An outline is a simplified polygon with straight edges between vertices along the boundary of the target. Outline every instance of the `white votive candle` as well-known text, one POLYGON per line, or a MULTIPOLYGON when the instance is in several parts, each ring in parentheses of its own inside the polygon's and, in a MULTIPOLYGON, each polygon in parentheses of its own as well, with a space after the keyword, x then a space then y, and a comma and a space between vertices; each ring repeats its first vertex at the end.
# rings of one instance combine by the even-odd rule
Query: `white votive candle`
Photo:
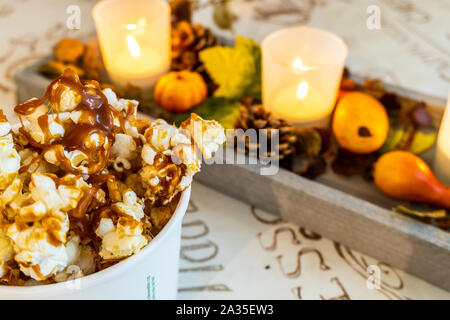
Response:
POLYGON ((265 38, 262 44, 263 66, 263 103, 266 109, 276 116, 290 121, 297 126, 306 126, 327 127, 335 104, 338 92, 347 53, 347 48, 344 42, 336 35, 322 30, 306 27, 293 27, 276 31, 265 38))
POLYGON ((450 186, 450 92, 449 96, 439 131, 435 156, 435 161, 434 165, 435 171, 436 176, 440 179, 440 181, 450 186))
POLYGON ((159 77, 169 70, 171 58, 170 49, 170 8, 165 0, 105 0, 98 3, 93 10, 93 14, 105 66, 111 79, 115 84, 123 86, 129 83, 144 88, 153 86, 159 77))

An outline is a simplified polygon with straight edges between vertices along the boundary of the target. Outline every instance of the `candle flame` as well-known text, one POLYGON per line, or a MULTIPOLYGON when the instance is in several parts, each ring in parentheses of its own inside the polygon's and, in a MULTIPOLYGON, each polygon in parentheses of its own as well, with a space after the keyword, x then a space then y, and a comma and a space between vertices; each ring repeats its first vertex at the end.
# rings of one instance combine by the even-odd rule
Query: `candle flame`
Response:
POLYGON ((136 40, 132 35, 128 35, 126 38, 127 43, 130 54, 134 57, 132 58, 137 58, 141 55, 141 51, 139 45, 136 40))
POLYGON ((133 31, 131 30, 135 30, 137 29, 137 25, 135 24, 127 24, 126 26, 125 24, 125 29, 128 30, 133 31))
POLYGON ((301 71, 307 71, 311 69, 310 67, 304 66, 302 60, 299 58, 297 58, 294 60, 293 67, 301 71))
POLYGON ((142 17, 138 20, 138 24, 140 27, 144 27, 146 24, 146 19, 142 17))
POLYGON ((308 92, 309 88, 309 86, 307 82, 304 81, 299 84, 299 85, 296 92, 298 98, 301 99, 305 98, 308 92))

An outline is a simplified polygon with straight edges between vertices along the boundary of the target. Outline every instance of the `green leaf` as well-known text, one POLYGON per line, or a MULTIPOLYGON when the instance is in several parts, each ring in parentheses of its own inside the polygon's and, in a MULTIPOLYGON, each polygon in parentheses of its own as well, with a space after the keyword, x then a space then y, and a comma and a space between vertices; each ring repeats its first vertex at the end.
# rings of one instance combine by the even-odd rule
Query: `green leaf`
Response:
POLYGON ((297 128, 296 133, 299 147, 301 148, 304 153, 310 157, 314 157, 319 156, 322 149, 322 138, 319 132, 312 128, 297 128))
POLYGON ((261 97, 261 53, 260 48, 257 43, 252 40, 238 36, 236 40, 234 48, 221 46, 217 46, 203 50, 199 53, 200 59, 203 63, 207 71, 214 81, 219 86, 214 95, 217 97, 225 97, 231 99, 239 99, 243 97, 253 97, 260 101, 261 97))
POLYGON ((424 152, 430 148, 435 143, 436 139, 436 134, 434 133, 425 133, 421 131, 417 131, 415 135, 409 150, 410 151, 415 154, 420 154, 424 152))
POLYGON ((409 147, 403 147, 409 149, 407 150, 415 154, 420 154, 424 152, 430 148, 435 143, 436 139, 436 133, 426 133, 419 130, 412 133, 411 132, 407 132, 402 128, 394 128, 390 127, 388 135, 384 144, 380 149, 379 152, 383 154, 397 149, 402 149, 398 146, 405 145, 402 143, 410 138, 410 134, 415 134, 409 147))
POLYGON ((229 0, 223 0, 219 1, 216 1, 214 5, 213 12, 213 20, 216 25, 221 29, 227 30, 231 30, 232 29, 233 19, 233 15, 230 9, 229 0))
POLYGON ((445 218, 446 216, 446 211, 444 210, 438 210, 430 212, 423 212, 406 208, 405 206, 399 205, 395 210, 396 212, 421 218, 429 218, 436 219, 445 218))
POLYGON ((395 149, 400 142, 401 142, 405 132, 403 129, 396 129, 391 127, 389 130, 386 140, 384 144, 379 151, 381 154, 386 153, 395 149))
MULTIPOLYGON (((207 120, 215 120, 219 122, 225 129, 230 129, 234 128, 234 126, 239 116, 239 102, 234 101, 221 97, 213 97, 205 100, 201 105, 191 111, 197 114, 201 117, 207 120)), ((184 113, 176 116, 173 120, 178 127, 182 122, 188 118, 191 112, 187 113, 184 113)))

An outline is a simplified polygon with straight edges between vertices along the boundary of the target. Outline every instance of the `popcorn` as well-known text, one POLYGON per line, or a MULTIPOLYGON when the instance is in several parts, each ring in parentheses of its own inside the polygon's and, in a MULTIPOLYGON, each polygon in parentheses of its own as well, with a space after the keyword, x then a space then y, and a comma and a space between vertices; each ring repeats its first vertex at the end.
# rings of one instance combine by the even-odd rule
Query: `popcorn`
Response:
POLYGON ((192 175, 199 171, 201 166, 201 161, 198 154, 197 149, 194 145, 188 144, 177 144, 172 150, 172 161, 177 164, 181 163, 185 165, 187 170, 187 175, 192 175))
POLYGON ((16 177, 20 168, 20 157, 18 153, 15 148, 13 139, 11 133, 11 127, 6 118, 0 109, 0 175, 0 191, 6 189, 9 185, 16 177))
POLYGON ((80 237, 77 235, 73 235, 68 241, 65 246, 68 258, 68 260, 67 264, 70 265, 77 262, 81 253, 80 241, 80 237))
MULTIPOLYGON (((90 135, 84 141, 84 147, 88 149, 98 149, 107 142, 107 139, 104 134, 94 133, 90 135)), ((78 150, 74 150, 79 152, 81 152, 78 150)))
POLYGON ((9 135, 0 138, 0 191, 6 189, 8 186, 16 177, 20 168, 20 157, 18 153, 14 147, 14 143, 11 136, 9 135))
POLYGON ((6 235, 1 229, 0 232, 0 279, 7 274, 8 270, 7 263, 9 261, 13 258, 14 254, 12 242, 10 238, 6 236, 6 235))
POLYGON ((70 116, 69 116, 72 121, 76 124, 78 124, 80 120, 81 116, 82 118, 83 112, 81 111, 72 111, 71 113, 70 111, 70 116))
POLYGON ((109 104, 115 108, 116 108, 117 111, 122 111, 117 108, 118 100, 116 95, 114 91, 110 88, 105 88, 103 91, 103 93, 106 97, 109 104))
POLYGON ((155 159, 153 165, 144 165, 142 169, 139 172, 142 183, 145 187, 145 198, 153 203, 159 202, 163 204, 169 203, 180 190, 179 186, 183 173, 183 168, 172 163, 168 160, 169 158, 163 155, 158 155, 155 159))
POLYGON ((111 156, 116 157, 121 157, 128 160, 133 158, 137 155, 135 155, 136 148, 136 144, 134 140, 131 136, 124 134, 116 134, 115 139, 115 141, 111 149, 111 156))
POLYGON ((12 129, 1 111, 0 117, 0 278, 7 282, 15 274, 19 285, 30 285, 59 282, 77 278, 98 271, 140 251, 166 225, 176 208, 179 194, 191 185, 193 175, 200 170, 202 153, 208 158, 223 140, 223 129, 214 121, 206 121, 194 115, 178 129, 161 119, 152 121, 136 117, 137 101, 118 98, 111 89, 101 90, 97 81, 81 81, 71 69, 67 69, 60 78, 56 79, 42 99, 33 99, 14 108, 22 122, 12 129), (199 123, 204 139, 195 137, 194 122, 199 123))
POLYGON ((40 157, 38 152, 34 151, 31 149, 23 149, 18 152, 21 159, 21 165, 22 169, 21 178, 27 176, 32 173, 40 172, 47 173, 51 173, 55 172, 57 168, 51 165, 51 164, 40 157))
POLYGON ((138 135, 144 134, 147 128, 151 126, 151 121, 145 118, 140 118, 132 117, 128 119, 127 119, 125 127, 126 127, 127 131, 126 133, 130 135, 135 138, 138 138, 137 134, 138 135))
POLYGON ((141 199, 137 198, 136 193, 130 189, 124 193, 123 198, 123 202, 120 202, 112 204, 112 209, 119 212, 123 215, 128 215, 132 217, 137 221, 140 221, 144 216, 144 210, 143 212, 144 204, 141 199))
POLYGON ((121 99, 117 99, 117 98, 116 94, 109 88, 107 88, 103 90, 103 92, 107 99, 109 104, 116 110, 120 112, 124 111, 128 115, 131 108, 135 111, 131 114, 135 117, 137 108, 138 104, 138 101, 134 100, 121 99))
POLYGON ((102 220, 111 220, 109 221, 103 221, 101 229, 97 228, 96 233, 98 235, 102 235, 102 243, 101 250, 99 253, 102 258, 107 259, 116 259, 129 256, 137 252, 147 244, 147 240, 143 234, 143 229, 142 224, 137 221, 132 217, 120 217, 114 229, 109 229, 105 227, 106 223, 110 228, 112 220, 103 218, 102 220))
POLYGON ((211 158, 213 152, 217 151, 220 145, 226 141, 226 137, 223 129, 216 121, 205 121, 193 113, 190 119, 184 122, 179 129, 168 124, 163 120, 157 120, 151 123, 144 135, 147 143, 142 147, 141 156, 144 162, 144 166, 139 173, 142 180, 142 185, 146 188, 145 197, 153 203, 157 201, 162 204, 166 204, 171 201, 176 194, 189 186, 192 181, 192 175, 199 171, 201 166, 200 152, 207 158, 211 158))
POLYGON ((217 122, 213 120, 206 121, 201 118, 197 115, 193 113, 190 118, 181 124, 180 129, 184 129, 187 130, 199 149, 200 149, 204 157, 207 159, 211 158, 212 154, 218 150, 219 146, 223 144, 226 140, 225 132, 222 126, 217 122))
POLYGON ((88 169, 85 165, 89 157, 83 152, 79 150, 74 150, 69 152, 65 150, 62 145, 55 145, 48 149, 43 152, 44 158, 48 162, 56 166, 69 165, 73 169, 82 173, 88 173, 88 169), (63 157, 63 163, 58 156, 62 155, 63 157))
POLYGON ((19 179, 15 179, 0 195, 0 212, 6 210, 7 206, 15 199, 21 194, 23 184, 21 180, 19 179))
MULTIPOLYGON (((31 121, 32 120, 37 120, 39 117, 47 114, 49 110, 48 106, 44 104, 41 104, 33 110, 34 111, 30 113, 25 115, 25 118, 31 121)), ((27 101, 28 102, 32 102, 37 99, 35 98, 33 98, 27 101)))
POLYGON ((11 129, 12 129, 11 126, 7 120, 7 119, 2 110, 0 108, 0 137, 3 137, 10 133, 11 129))
MULTIPOLYGON (((64 135, 65 131, 64 127, 58 122, 62 119, 57 120, 55 115, 48 116, 46 113, 42 114, 39 110, 30 115, 25 117, 23 121, 23 129, 36 143, 41 144, 47 144, 52 142, 64 135)), ((45 112, 47 112, 48 107, 43 105, 45 112)))
POLYGON ((77 261, 76 260, 76 265, 80 268, 83 274, 84 275, 88 275, 96 271, 96 267, 95 260, 96 253, 92 247, 88 245, 81 245, 79 257, 77 261))
POLYGON ((143 228, 141 220, 144 216, 144 202, 137 197, 136 193, 129 189, 123 195, 123 201, 119 202, 113 203, 111 207, 113 211, 119 216, 116 225, 111 218, 102 217, 95 232, 102 240, 100 255, 105 259, 114 259, 128 256, 140 250, 148 241, 143 234, 143 228))
POLYGON ((130 160, 134 159, 136 156, 136 143, 132 137, 126 134, 116 134, 114 143, 111 149, 111 158, 113 158, 112 162, 114 163, 114 167, 116 171, 122 171, 122 168, 129 169, 131 168, 130 160), (121 167, 117 165, 120 163, 121 167))
POLYGON ((143 160, 146 164, 153 165, 154 161, 155 158, 157 154, 156 152, 150 145, 146 144, 147 145, 144 145, 142 149, 141 156, 143 160))
POLYGON ((56 175, 36 173, 31 175, 31 179, 27 201, 32 203, 27 205, 21 204, 15 208, 18 212, 14 222, 8 227, 7 234, 14 242, 15 259, 18 263, 22 272, 36 280, 44 280, 58 272, 62 271, 76 254, 73 243, 66 244, 66 235, 69 230, 69 220, 67 212, 75 208, 81 198, 84 188, 88 185, 81 179, 71 175, 58 179, 58 186, 55 182, 56 175))
POLYGON ((153 224, 156 228, 160 229, 168 222, 171 217, 171 212, 172 212, 171 208, 167 206, 157 207, 156 206, 151 209, 150 216, 153 224))
POLYGON ((105 235, 115 230, 115 226, 113 221, 111 219, 107 218, 102 218, 100 221, 99 225, 96 230, 95 232, 100 238, 104 238, 105 235))
POLYGON ((11 130, 11 127, 9 123, 7 122, 0 122, 0 137, 3 137, 9 134, 11 130))
POLYGON ((26 206, 30 204, 33 201, 30 193, 22 193, 22 190, 18 190, 20 191, 15 195, 14 199, 11 200, 4 210, 4 214, 5 213, 8 220, 11 221, 15 220, 18 216, 21 209, 26 206))
POLYGON ((52 107, 58 112, 71 111, 75 109, 80 103, 82 98, 80 94, 73 90, 68 86, 59 82, 55 82, 55 83, 52 87, 51 91, 53 98, 54 96, 52 107))
POLYGON ((56 273, 63 270, 67 265, 69 258, 66 248, 61 242, 69 228, 68 223, 68 219, 61 221, 55 218, 50 217, 35 224, 31 227, 23 229, 16 223, 12 224, 8 229, 7 234, 14 242, 14 250, 16 254, 14 258, 18 263, 22 272, 26 275, 38 280, 44 280, 56 273))
POLYGON ((193 179, 193 175, 185 175, 187 176, 183 176, 179 185, 179 189, 182 191, 189 187, 191 184, 193 179))
MULTIPOLYGON (((32 175, 31 182, 29 187, 33 200, 40 201, 45 205, 47 212, 69 211, 75 208, 82 196, 82 185, 87 185, 81 178, 74 182, 79 184, 75 187, 62 184, 57 187, 52 176, 47 174, 36 173, 32 175)), ((66 180, 75 179, 75 176, 71 175, 65 177, 66 180)))
POLYGON ((161 152, 170 149, 171 145, 171 138, 177 134, 177 128, 166 123, 168 122, 161 119, 159 119, 152 122, 149 128, 146 130, 144 135, 147 140, 148 144, 155 150, 161 152))

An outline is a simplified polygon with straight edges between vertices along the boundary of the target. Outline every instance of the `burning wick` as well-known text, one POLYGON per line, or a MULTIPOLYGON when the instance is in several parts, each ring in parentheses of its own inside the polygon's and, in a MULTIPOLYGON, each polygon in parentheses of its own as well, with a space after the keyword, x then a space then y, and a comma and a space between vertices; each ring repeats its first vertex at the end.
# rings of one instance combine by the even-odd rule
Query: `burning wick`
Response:
POLYGON ((132 35, 128 35, 126 38, 127 43, 130 54, 136 59, 141 55, 141 51, 139 45, 136 40, 132 35))
POLYGON ((304 81, 300 83, 297 89, 296 94, 299 99, 302 99, 306 97, 307 93, 308 93, 309 87, 307 82, 304 81))

